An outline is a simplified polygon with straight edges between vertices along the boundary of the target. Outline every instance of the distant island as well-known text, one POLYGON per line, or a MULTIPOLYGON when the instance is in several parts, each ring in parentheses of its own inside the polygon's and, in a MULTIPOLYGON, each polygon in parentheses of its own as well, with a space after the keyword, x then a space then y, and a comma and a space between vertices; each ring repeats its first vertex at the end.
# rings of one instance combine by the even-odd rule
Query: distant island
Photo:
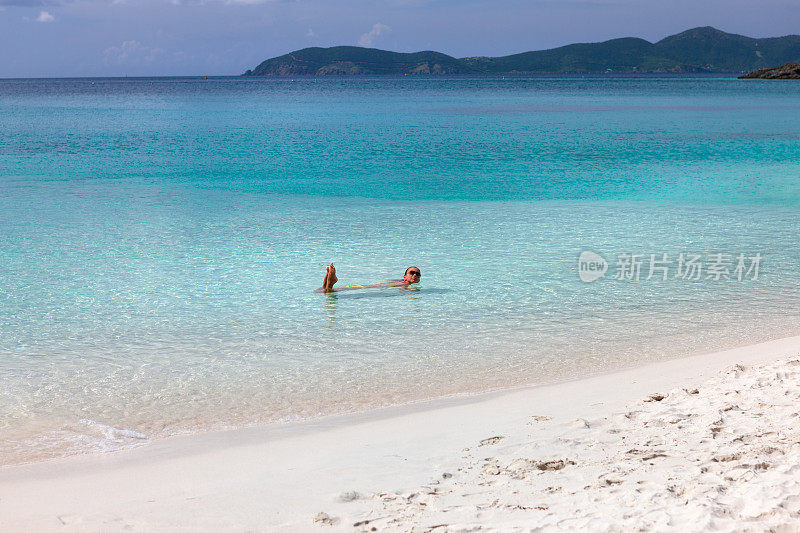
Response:
POLYGON ((779 67, 771 68, 764 68, 753 71, 743 76, 739 76, 739 79, 800 79, 800 64, 791 62, 789 62, 779 67))
POLYGON ((526 52, 507 56, 457 58, 434 51, 403 53, 351 46, 341 46, 326 48, 307 48, 266 60, 253 69, 245 72, 243 76, 350 75, 423 75, 559 73, 742 73, 800 60, 800 35, 758 39, 724 32, 711 27, 698 27, 666 38, 654 43, 638 38, 620 38, 598 43, 573 44, 552 49, 526 52))

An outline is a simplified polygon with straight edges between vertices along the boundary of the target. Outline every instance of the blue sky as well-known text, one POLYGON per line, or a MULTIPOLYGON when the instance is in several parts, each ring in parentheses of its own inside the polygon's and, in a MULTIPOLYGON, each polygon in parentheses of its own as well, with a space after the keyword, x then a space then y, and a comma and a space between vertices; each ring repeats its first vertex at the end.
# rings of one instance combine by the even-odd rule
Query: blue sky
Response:
POLYGON ((456 1, 450 0, 159 0, 0 0, 0 77, 191 75, 237 75, 267 58, 309 46, 360 45, 399 51, 436 50, 459 57, 478 55, 500 55, 559 46, 575 42, 591 42, 632 35, 654 41, 689 28, 708 25, 757 38, 800 33, 800 3, 796 0, 537 0, 456 1))

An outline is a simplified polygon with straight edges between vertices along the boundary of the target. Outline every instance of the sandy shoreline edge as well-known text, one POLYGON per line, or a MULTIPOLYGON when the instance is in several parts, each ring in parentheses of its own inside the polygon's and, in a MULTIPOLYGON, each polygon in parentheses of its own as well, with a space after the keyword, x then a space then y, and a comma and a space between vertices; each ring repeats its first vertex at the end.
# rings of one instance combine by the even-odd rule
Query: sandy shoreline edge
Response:
MULTIPOLYGON (((651 474, 636 487, 625 488, 630 472, 600 472, 628 459, 608 462, 621 432, 653 442, 652 430, 666 437, 656 448, 675 448, 660 455, 671 461, 682 451, 723 450, 730 458, 741 452, 732 442, 762 415, 787 416, 800 411, 800 406, 767 382, 793 370, 781 367, 800 355, 799 336, 713 353, 665 361, 574 381, 406 406, 373 414, 339 417, 279 428, 258 428, 171 438, 143 447, 106 454, 86 455, 0 469, 0 531, 93 531, 293 531, 354 529, 399 529, 446 524, 436 530, 531 527, 614 529, 625 519, 609 508, 607 523, 590 516, 568 516, 558 505, 578 502, 569 485, 584 483, 599 491, 608 480, 621 509, 629 508, 647 484, 658 485, 658 460, 641 469, 651 474), (720 371, 735 365, 765 367, 751 376, 743 368, 738 379, 779 396, 762 398, 757 402, 774 408, 771 412, 742 418, 739 422, 712 426, 720 416, 717 404, 730 396, 730 377, 719 378, 720 371), (697 431, 719 426, 719 433, 681 441, 696 425, 697 431), (558 479, 543 464, 551 460, 567 461, 558 479), (685 396, 671 391, 703 387, 701 394, 685 396), (655 393, 668 394, 668 400, 640 403, 655 393), (513 493, 520 503, 493 503, 513 493), (554 492, 545 499, 539 495, 551 486, 554 492), (677 422, 655 423, 671 415, 677 422), (691 417, 704 420, 692 427, 691 417), (595 487, 599 473, 607 476, 595 487)), ((750 523, 756 529, 774 519, 779 527, 796 511, 784 497, 785 512, 750 523)), ((651 527, 678 527, 665 502, 657 518, 649 517, 651 527)), ((785 441, 784 462, 800 448, 791 435, 777 435, 785 441)), ((777 458, 742 470, 757 473, 782 462, 777 458)), ((740 458, 722 462, 716 454, 708 460, 730 469, 740 458)), ((794 489, 776 477, 771 483, 784 483, 780 497, 794 489)), ((588 508, 599 502, 584 500, 591 491, 584 491, 581 502, 588 508)), ((682 464, 670 464, 670 472, 681 472, 682 464)), ((722 518, 717 523, 722 530, 731 525, 722 518)), ((734 402, 733 412, 749 412, 734 402)), ((691 523, 700 524, 692 514, 684 514, 691 523)), ((800 426, 796 417, 783 425, 800 426)), ((712 479, 714 488, 726 483, 712 479)))

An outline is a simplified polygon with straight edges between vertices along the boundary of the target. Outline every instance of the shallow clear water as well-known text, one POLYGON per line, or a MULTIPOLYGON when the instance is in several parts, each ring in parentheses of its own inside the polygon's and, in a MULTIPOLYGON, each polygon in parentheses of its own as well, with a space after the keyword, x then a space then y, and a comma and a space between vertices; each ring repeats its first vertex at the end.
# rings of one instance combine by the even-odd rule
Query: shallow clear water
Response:
POLYGON ((594 78, 508 79, 282 79, 0 80, 0 425, 0 464, 138 444, 169 434, 298 419, 494 388, 572 378, 623 366, 800 333, 798 231, 800 199, 800 85, 717 78, 594 78), (677 261, 679 254, 729 254, 731 279, 677 280, 674 262, 667 281, 647 276, 650 253, 677 261), (393 289, 316 294, 328 262, 336 261, 341 285, 399 278, 409 264, 422 268, 422 282, 411 290, 393 289), (605 278, 586 284, 578 277, 578 256, 584 249, 598 252, 610 263, 605 278), (640 281, 614 279, 619 253, 644 256, 640 281), (762 256, 758 279, 735 279, 737 255, 762 256))

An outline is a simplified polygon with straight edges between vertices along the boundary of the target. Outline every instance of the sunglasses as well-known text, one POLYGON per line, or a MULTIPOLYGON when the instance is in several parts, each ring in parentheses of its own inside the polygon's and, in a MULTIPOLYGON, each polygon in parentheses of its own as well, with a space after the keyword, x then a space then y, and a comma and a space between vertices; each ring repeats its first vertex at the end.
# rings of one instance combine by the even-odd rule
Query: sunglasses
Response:
POLYGON ((421 272, 417 271, 410 271, 407 273, 413 276, 420 276, 421 278, 421 272))

